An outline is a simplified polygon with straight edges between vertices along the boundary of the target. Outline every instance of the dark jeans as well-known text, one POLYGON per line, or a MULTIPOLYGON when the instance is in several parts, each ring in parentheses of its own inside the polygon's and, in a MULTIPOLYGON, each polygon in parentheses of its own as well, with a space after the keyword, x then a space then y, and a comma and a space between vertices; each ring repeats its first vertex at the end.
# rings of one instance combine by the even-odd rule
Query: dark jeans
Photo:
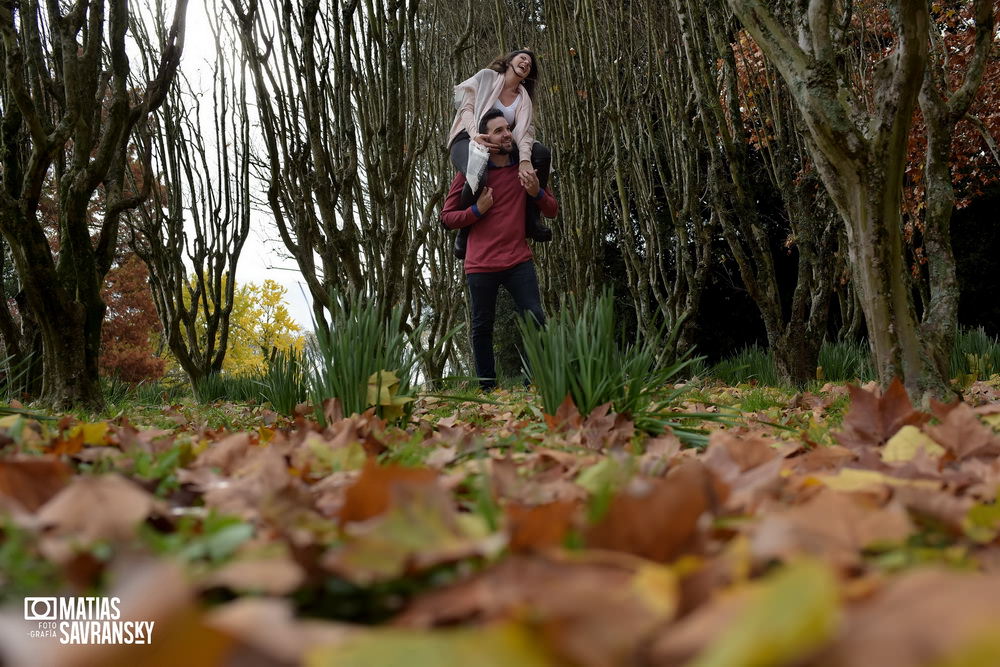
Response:
POLYGON ((471 306, 471 340, 477 373, 482 389, 491 390, 496 384, 495 358, 493 344, 496 301, 500 285, 505 287, 514 300, 518 314, 522 316, 525 311, 530 312, 539 325, 544 325, 545 318, 541 305, 537 277, 533 262, 529 260, 503 271, 496 272, 467 274, 471 306))

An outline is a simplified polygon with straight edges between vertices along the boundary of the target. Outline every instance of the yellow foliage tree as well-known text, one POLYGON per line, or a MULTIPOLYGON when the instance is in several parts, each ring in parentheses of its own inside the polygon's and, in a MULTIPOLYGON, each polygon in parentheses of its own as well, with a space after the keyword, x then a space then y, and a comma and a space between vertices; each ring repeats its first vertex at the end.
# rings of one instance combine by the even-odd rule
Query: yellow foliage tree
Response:
MULTIPOLYGON (((230 320, 226 354, 222 368, 226 374, 253 374, 266 369, 266 362, 273 349, 284 350, 291 348, 300 350, 306 345, 302 329, 291 317, 283 299, 288 291, 276 281, 268 279, 261 284, 247 283, 236 286, 230 320)), ((203 340, 206 335, 206 326, 203 312, 199 308, 196 320, 196 331, 203 340)), ((166 350, 167 372, 179 372, 179 362, 166 350)), ((190 308, 188 296, 185 292, 185 307, 190 308)), ((228 277, 224 277, 222 286, 224 290, 228 277)))
POLYGON ((236 374, 249 373, 265 370, 267 359, 273 349, 284 350, 289 348, 302 349, 305 340, 300 326, 291 318, 284 301, 287 289, 275 281, 268 279, 261 284, 249 283, 237 286, 230 322, 230 330, 227 353, 223 365, 224 372, 236 374))

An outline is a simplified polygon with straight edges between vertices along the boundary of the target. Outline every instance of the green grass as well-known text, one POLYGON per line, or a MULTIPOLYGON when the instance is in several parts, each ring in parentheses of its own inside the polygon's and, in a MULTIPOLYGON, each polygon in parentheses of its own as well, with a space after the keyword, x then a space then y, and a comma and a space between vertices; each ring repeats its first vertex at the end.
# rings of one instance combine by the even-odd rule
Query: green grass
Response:
POLYGON ((837 382, 857 382, 864 383, 876 379, 876 373, 867 341, 848 341, 824 342, 819 353, 818 365, 822 370, 822 380, 837 382))
POLYGON ((788 401, 783 397, 779 397, 774 391, 759 387, 755 387, 744 394, 739 404, 741 409, 745 412, 758 412, 785 405, 788 401))
POLYGON ((262 397, 262 379, 260 375, 235 375, 224 372, 214 373, 201 378, 194 386, 194 396, 200 403, 207 404, 223 401, 228 402, 259 402, 262 397))
POLYGON ((736 354, 717 363, 710 369, 709 375, 729 385, 735 386, 753 381, 759 384, 771 386, 779 386, 777 371, 770 350, 757 345, 753 345, 745 348, 736 354))
MULTIPOLYGON (((817 387, 826 382, 850 382, 862 384, 878 379, 867 340, 824 341, 818 359, 817 387)), ((989 336, 982 327, 972 328, 960 328, 950 355, 950 374, 951 378, 986 379, 1000 372, 1000 341, 995 337, 989 336)), ((708 370, 706 375, 732 386, 755 382, 762 385, 780 387, 772 355, 769 349, 753 345, 717 363, 708 370)))
POLYGON ((10 602, 19 604, 26 595, 35 596, 57 591, 63 583, 59 568, 38 552, 34 531, 19 527, 13 520, 3 516, 0 520, 0 602, 10 602))
POLYGON ((269 402, 274 410, 282 414, 291 416, 296 406, 306 400, 308 393, 308 360, 305 352, 291 348, 276 351, 268 361, 267 370, 261 380, 261 392, 264 399, 269 402))
POLYGON ((988 379, 994 374, 1000 372, 1000 344, 996 338, 988 335, 982 327, 959 330, 952 350, 950 364, 951 377, 975 376, 971 379, 988 379))
POLYGON ((530 315, 519 322, 525 356, 529 363, 531 379, 540 396, 544 412, 554 414, 568 395, 584 417, 601 405, 610 403, 612 411, 631 416, 639 429, 657 432, 670 424, 681 434, 687 435, 677 414, 668 414, 680 401, 685 389, 673 389, 672 384, 691 360, 660 360, 659 353, 664 347, 663 337, 653 337, 623 346, 617 340, 612 296, 608 290, 596 298, 588 298, 577 304, 567 304, 541 328, 530 315))
MULTIPOLYGON (((369 401, 369 380, 373 375, 379 379, 374 388, 377 395, 383 390, 381 371, 390 371, 399 379, 398 387, 390 388, 394 397, 410 396, 418 360, 404 327, 401 308, 397 307, 387 312, 375 301, 358 297, 349 298, 335 295, 333 300, 336 305, 333 311, 329 330, 317 326, 316 336, 310 352, 313 362, 307 371, 310 400, 316 409, 316 418, 325 425, 322 404, 328 398, 338 398, 345 415, 361 413, 376 402, 369 401)), ((382 416, 391 414, 391 406, 379 404, 376 411, 382 416)), ((410 335, 419 336, 423 326, 418 326, 410 335)), ((404 406, 404 417, 408 407, 404 406)))

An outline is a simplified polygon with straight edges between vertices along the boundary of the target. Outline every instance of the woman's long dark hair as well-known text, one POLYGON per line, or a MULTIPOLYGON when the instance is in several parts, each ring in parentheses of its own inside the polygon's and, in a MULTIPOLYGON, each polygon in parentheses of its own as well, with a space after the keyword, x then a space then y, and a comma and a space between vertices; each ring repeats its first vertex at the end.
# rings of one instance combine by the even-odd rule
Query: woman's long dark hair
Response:
POLYGON ((505 73, 514 57, 523 53, 528 55, 531 59, 531 68, 529 74, 522 82, 530 98, 534 101, 534 94, 537 83, 540 77, 540 73, 536 56, 532 51, 525 49, 521 49, 510 53, 505 56, 496 59, 487 67, 502 74, 505 73))

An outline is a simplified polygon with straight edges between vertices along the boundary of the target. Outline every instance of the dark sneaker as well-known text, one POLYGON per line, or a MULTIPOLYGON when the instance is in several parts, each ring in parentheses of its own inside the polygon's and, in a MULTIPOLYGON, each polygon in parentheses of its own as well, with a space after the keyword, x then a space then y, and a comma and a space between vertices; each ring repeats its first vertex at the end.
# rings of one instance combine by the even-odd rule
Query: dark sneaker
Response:
POLYGON ((526 225, 526 236, 531 239, 537 242, 549 242, 552 238, 552 230, 548 227, 542 225, 536 221, 534 226, 526 225))
POLYGON ((463 228, 458 230, 458 232, 455 237, 453 248, 453 253, 455 257, 461 260, 465 259, 467 247, 467 241, 469 232, 468 228, 463 228))
POLYGON ((540 217, 540 212, 537 206, 534 202, 529 201, 527 205, 525 219, 525 229, 526 237, 537 242, 549 242, 552 238, 552 233, 551 229, 541 224, 540 217))

